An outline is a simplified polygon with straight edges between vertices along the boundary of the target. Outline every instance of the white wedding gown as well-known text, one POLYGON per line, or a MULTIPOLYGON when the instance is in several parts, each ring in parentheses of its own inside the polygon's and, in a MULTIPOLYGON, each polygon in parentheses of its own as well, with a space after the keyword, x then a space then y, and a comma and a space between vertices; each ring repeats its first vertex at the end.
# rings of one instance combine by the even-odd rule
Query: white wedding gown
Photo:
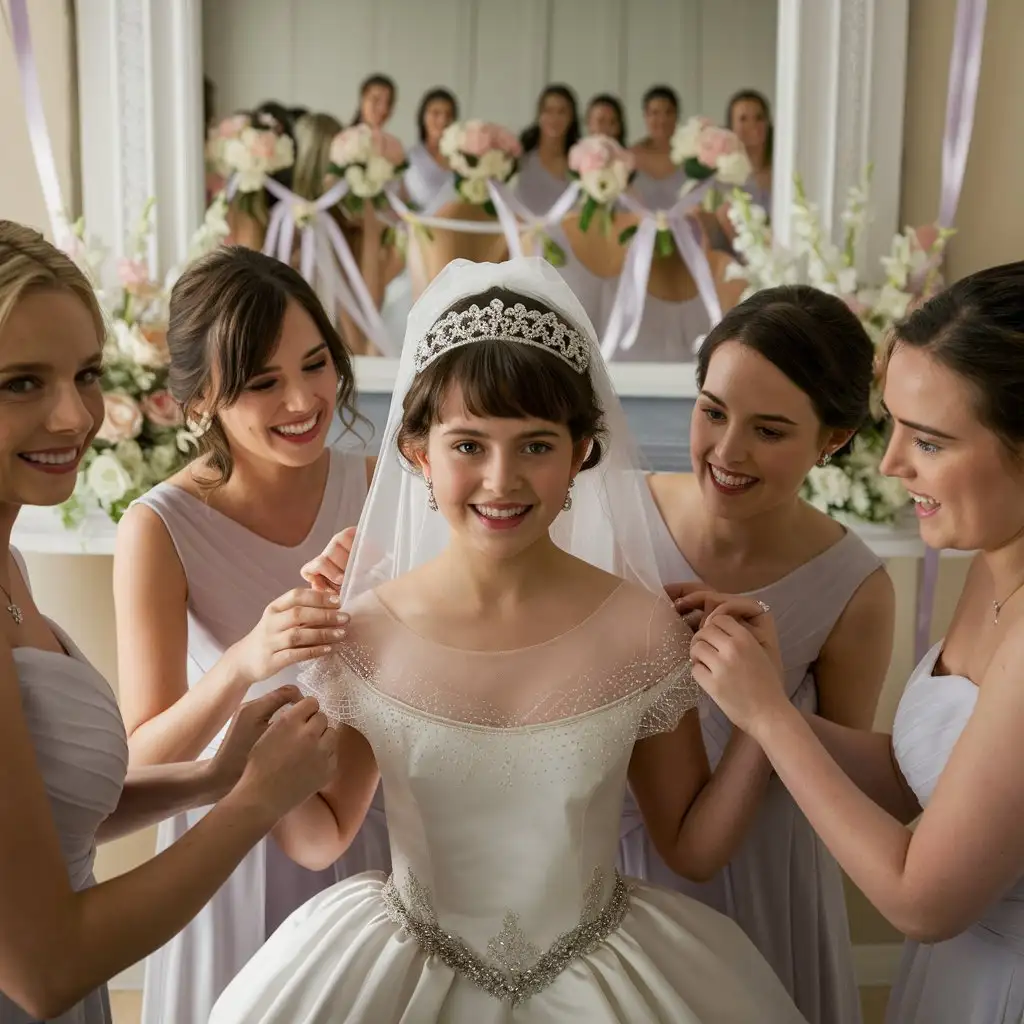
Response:
POLYGON ((692 898, 619 876, 615 870, 621 810, 631 753, 637 739, 672 729, 698 699, 688 672, 688 632, 667 600, 624 582, 582 624, 544 643, 500 654, 466 651, 427 641, 395 618, 372 590, 354 599, 345 652, 319 661, 306 681, 333 718, 358 728, 372 745, 383 778, 394 874, 367 873, 345 880, 310 900, 281 925, 229 986, 214 1009, 210 1024, 429 1024, 436 1021, 470 1024, 585 1022, 589 1024, 794 1024, 802 1019, 777 978, 736 924, 692 898))

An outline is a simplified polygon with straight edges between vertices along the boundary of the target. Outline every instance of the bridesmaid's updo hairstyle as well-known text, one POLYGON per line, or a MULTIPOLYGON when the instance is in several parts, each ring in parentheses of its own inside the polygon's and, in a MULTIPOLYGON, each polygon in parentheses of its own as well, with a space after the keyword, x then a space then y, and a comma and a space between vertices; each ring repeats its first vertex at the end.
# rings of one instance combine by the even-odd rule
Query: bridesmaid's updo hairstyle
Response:
MULTIPOLYGON (((445 401, 452 388, 458 386, 467 413, 481 418, 538 419, 566 425, 574 444, 589 438, 594 442, 582 469, 592 468, 601 461, 605 414, 600 406, 589 374, 579 374, 558 356, 537 347, 512 341, 486 339, 447 350, 417 374, 403 402, 403 419, 397 437, 398 450, 412 463, 412 453, 425 447, 431 427, 439 423, 445 401)), ((507 306, 521 303, 529 310, 553 312, 546 304, 504 289, 496 289, 461 300, 444 312, 462 312, 474 305, 482 308, 497 297, 507 306)), ((556 312, 556 316, 569 327, 575 326, 556 312)))
POLYGON ((761 290, 729 311, 708 335, 697 353, 697 383, 702 389, 715 351, 724 342, 737 342, 758 352, 807 395, 822 425, 830 430, 858 430, 869 416, 870 390, 874 378, 875 356, 873 343, 857 317, 840 298, 806 285, 789 285, 761 290))
POLYGON ((170 359, 168 388, 189 423, 202 425, 198 439, 199 453, 215 477, 207 485, 214 489, 230 479, 234 458, 216 412, 237 402, 251 379, 261 372, 278 344, 288 303, 299 304, 315 323, 325 343, 338 376, 337 410, 345 429, 351 429, 359 418, 353 403, 354 379, 350 355, 309 284, 289 264, 242 246, 226 246, 191 263, 173 287, 170 301, 168 339, 170 359))
POLYGON ((424 94, 421 100, 417 111, 416 120, 420 142, 424 144, 427 140, 427 132, 425 120, 427 111, 430 105, 435 102, 445 102, 451 107, 453 121, 457 121, 459 116, 459 109, 457 100, 453 93, 444 87, 435 87, 424 94))
POLYGON ((976 409, 980 422, 995 434, 1012 453, 1020 454, 1024 445, 1024 260, 982 270, 958 281, 925 303, 896 326, 890 338, 886 359, 897 349, 904 346, 924 350, 939 363, 968 382, 975 392, 976 409))

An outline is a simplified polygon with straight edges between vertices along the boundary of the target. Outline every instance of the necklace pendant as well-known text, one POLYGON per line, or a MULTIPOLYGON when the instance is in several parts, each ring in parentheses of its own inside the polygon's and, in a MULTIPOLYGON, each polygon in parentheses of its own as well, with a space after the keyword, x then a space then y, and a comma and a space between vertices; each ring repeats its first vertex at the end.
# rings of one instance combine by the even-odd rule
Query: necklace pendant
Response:
POLYGON ((22 611, 18 605, 12 601, 7 606, 7 610, 16 625, 22 624, 23 620, 23 615, 22 611))
POLYGON ((1000 612, 1002 607, 1000 603, 1001 602, 993 601, 994 616, 993 623, 998 625, 1000 612))

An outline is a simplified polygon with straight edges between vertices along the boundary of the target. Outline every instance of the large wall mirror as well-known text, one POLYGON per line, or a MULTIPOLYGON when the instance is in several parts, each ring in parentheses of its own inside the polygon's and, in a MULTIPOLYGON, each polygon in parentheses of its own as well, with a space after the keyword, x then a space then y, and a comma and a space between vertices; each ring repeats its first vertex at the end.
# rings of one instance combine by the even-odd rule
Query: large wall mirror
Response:
MULTIPOLYGON (((91 230, 116 248, 149 195, 159 197, 153 258, 164 268, 182 258, 205 203, 203 148, 206 120, 272 100, 350 124, 359 106, 359 83, 373 71, 390 75, 399 89, 385 126, 409 148, 418 143, 417 109, 426 90, 443 85, 457 97, 461 116, 490 119, 518 132, 534 121, 538 96, 548 82, 566 83, 579 99, 581 120, 590 97, 611 92, 623 101, 628 144, 666 127, 645 121, 642 99, 649 86, 664 83, 677 92, 682 119, 699 113, 723 123, 728 99, 739 89, 754 89, 768 100, 772 119, 771 213, 777 236, 785 241, 794 172, 798 170, 829 223, 835 224, 847 189, 870 161, 874 166, 874 211, 865 259, 876 258, 896 227, 902 104, 906 43, 906 0, 441 0, 335 0, 292 0, 82 0, 77 4, 84 211, 91 230)), ((692 345, 668 362, 642 356, 611 362, 616 385, 625 397, 684 398, 694 394, 692 345)), ((396 361, 378 355, 357 357, 358 386, 365 392, 389 392, 396 361)), ((678 304, 700 298, 668 296, 678 304)))

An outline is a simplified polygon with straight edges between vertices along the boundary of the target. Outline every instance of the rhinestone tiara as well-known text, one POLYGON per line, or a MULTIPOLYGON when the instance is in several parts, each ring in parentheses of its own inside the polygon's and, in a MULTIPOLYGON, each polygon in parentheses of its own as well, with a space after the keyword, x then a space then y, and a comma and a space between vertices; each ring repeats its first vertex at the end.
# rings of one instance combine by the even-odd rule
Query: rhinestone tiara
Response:
POLYGON ((499 298, 493 298, 484 309, 475 304, 461 312, 448 312, 434 324, 417 346, 415 361, 416 373, 420 372, 445 352, 472 343, 488 340, 510 341, 543 349, 560 358, 579 374, 584 375, 588 372, 590 357, 588 342, 580 332, 567 324, 554 312, 527 309, 520 301, 507 307, 499 298))

